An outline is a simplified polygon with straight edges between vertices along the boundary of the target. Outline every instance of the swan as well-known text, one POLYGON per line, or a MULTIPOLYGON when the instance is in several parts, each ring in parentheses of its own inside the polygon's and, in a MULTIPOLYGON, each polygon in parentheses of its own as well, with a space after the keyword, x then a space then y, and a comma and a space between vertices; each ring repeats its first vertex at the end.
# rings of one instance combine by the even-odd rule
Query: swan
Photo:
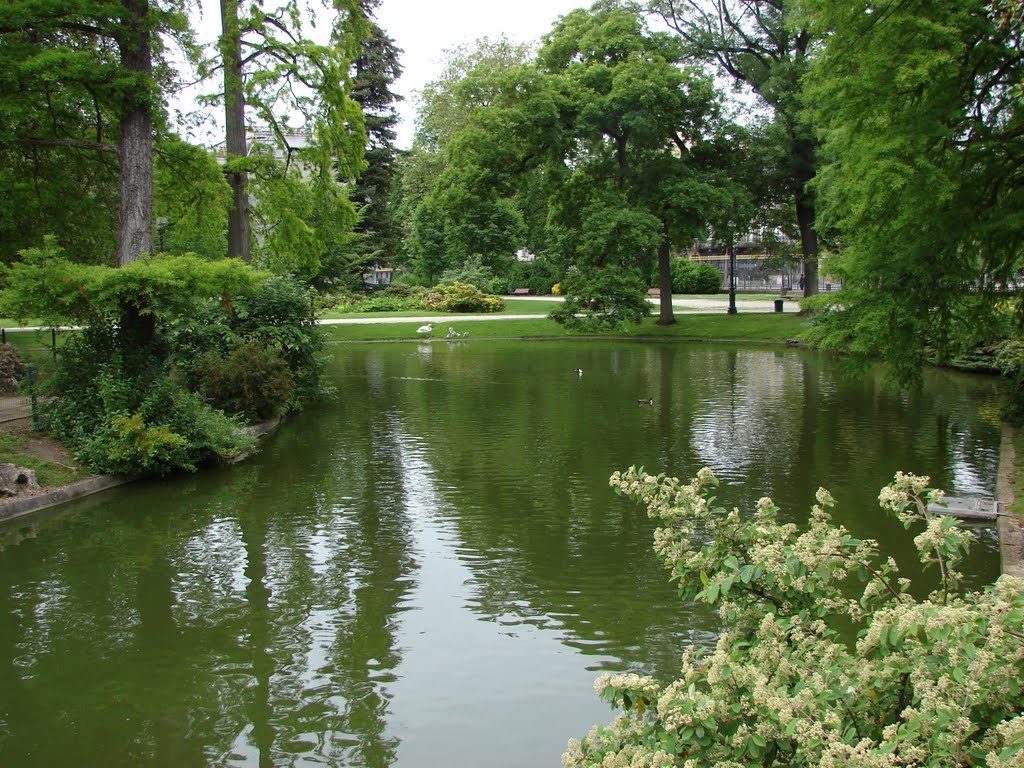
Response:
POLYGON ((432 324, 426 324, 418 328, 416 332, 420 334, 428 334, 432 332, 432 324))

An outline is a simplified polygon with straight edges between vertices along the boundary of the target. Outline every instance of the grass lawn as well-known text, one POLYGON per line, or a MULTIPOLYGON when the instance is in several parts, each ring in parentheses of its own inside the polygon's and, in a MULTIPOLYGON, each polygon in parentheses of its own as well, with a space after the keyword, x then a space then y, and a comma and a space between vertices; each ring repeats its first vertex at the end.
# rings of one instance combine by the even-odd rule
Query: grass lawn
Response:
MULTIPOLYGON (((642 325, 614 334, 601 334, 615 337, 747 341, 769 341, 778 342, 797 337, 802 333, 806 320, 793 314, 769 313, 741 313, 734 315, 677 315, 677 325, 665 327, 656 325, 656 317, 647 318, 642 325)), ((585 337, 585 334, 573 334, 546 317, 522 320, 505 320, 459 321, 457 316, 447 314, 444 321, 436 324, 431 335, 421 335, 416 332, 419 323, 340 325, 323 326, 329 340, 333 342, 390 340, 445 339, 449 326, 460 333, 468 332, 468 339, 552 338, 585 337)))
POLYGON ((46 324, 43 320, 36 318, 18 319, 6 317, 0 317, 0 328, 8 329, 12 328, 35 327, 45 326, 46 324))
MULTIPOLYGON (((50 330, 10 332, 5 333, 6 342, 17 348, 19 356, 24 364, 35 366, 39 370, 47 370, 52 366, 53 360, 52 343, 53 337, 50 330)), ((68 337, 68 331, 56 334, 58 351, 68 337)))

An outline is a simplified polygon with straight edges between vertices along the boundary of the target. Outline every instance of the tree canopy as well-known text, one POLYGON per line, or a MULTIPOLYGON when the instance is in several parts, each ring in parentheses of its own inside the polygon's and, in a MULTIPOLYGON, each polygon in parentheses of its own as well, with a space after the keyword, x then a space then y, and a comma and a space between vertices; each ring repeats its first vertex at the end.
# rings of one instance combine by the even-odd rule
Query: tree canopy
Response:
POLYGON ((807 18, 830 41, 817 59, 808 96, 823 139, 823 167, 815 184, 830 240, 829 270, 844 280, 840 311, 828 314, 819 331, 823 343, 872 356, 883 356, 911 375, 930 350, 944 357, 960 346, 988 343, 1009 333, 1007 299, 1012 297, 1017 317, 1022 318, 1017 279, 1024 236, 1020 168, 1024 156, 1018 88, 1023 76, 1019 32, 991 17, 987 3, 969 0, 937 4, 903 4, 868 14, 856 3, 805 1, 800 5, 807 18))

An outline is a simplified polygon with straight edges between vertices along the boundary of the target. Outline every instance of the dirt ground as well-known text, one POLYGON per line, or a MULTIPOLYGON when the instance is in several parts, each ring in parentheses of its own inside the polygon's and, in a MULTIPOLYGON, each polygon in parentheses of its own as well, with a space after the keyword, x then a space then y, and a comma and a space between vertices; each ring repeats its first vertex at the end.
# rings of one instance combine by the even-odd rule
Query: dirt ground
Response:
POLYGON ((22 451, 34 457, 70 468, 77 469, 78 465, 63 445, 44 433, 32 430, 31 419, 26 418, 0 423, 0 431, 20 436, 24 441, 21 448, 22 451))

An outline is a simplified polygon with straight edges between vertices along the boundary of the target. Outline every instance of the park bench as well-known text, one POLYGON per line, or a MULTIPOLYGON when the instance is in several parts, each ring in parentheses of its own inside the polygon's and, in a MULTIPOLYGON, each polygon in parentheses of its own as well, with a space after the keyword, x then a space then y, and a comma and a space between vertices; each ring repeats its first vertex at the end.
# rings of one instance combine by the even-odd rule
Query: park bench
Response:
POLYGON ((526 295, 530 294, 530 288, 517 288, 512 290, 512 295, 526 295))
POLYGON ((651 288, 647 290, 647 295, 654 296, 660 296, 660 288, 651 288))

